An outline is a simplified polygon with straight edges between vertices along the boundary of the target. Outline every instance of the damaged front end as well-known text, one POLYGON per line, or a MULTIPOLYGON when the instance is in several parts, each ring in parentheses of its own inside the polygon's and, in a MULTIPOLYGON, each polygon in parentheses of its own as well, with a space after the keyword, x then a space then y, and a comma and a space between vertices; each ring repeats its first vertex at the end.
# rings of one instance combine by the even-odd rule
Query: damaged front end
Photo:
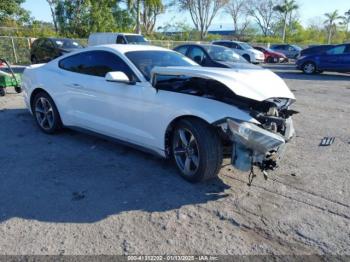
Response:
POLYGON ((254 166, 258 166, 263 172, 277 167, 277 161, 282 155, 284 146, 295 134, 291 116, 297 112, 289 109, 291 105, 295 100, 295 96, 281 78, 269 70, 261 69, 238 69, 232 70, 220 68, 190 67, 160 67, 152 69, 152 84, 158 90, 163 90, 195 96, 217 101, 234 107, 242 111, 246 117, 240 119, 240 115, 230 115, 226 118, 212 123, 220 128, 225 148, 225 155, 231 155, 232 163, 237 169, 245 171, 252 171, 254 166))
POLYGON ((277 166, 277 162, 283 153, 285 144, 294 136, 295 132, 291 116, 297 112, 288 109, 292 101, 288 99, 273 99, 255 104, 250 109, 250 115, 260 122, 260 126, 254 123, 246 122, 231 118, 228 118, 217 124, 232 143, 232 165, 236 168, 242 171, 250 171, 255 166, 259 167, 261 171, 274 170, 277 166))

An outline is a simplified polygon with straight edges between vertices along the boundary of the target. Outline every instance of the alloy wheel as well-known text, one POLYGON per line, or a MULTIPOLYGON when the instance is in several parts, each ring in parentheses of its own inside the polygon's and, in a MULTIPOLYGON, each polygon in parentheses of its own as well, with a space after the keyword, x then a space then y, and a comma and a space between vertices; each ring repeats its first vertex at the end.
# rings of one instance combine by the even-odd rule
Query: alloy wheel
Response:
POLYGON ((44 97, 40 97, 37 101, 35 105, 35 113, 37 121, 41 128, 45 130, 49 130, 53 128, 54 124, 55 117, 54 113, 53 108, 49 100, 44 97))
POLYGON ((316 68, 315 69, 315 65, 311 63, 308 63, 304 65, 304 72, 308 74, 312 74, 314 73, 316 68))
POLYGON ((196 138, 189 129, 181 128, 176 131, 173 142, 173 152, 175 160, 178 166, 184 175, 189 176, 193 176, 197 171, 199 167, 199 161, 200 161, 198 144, 196 138))

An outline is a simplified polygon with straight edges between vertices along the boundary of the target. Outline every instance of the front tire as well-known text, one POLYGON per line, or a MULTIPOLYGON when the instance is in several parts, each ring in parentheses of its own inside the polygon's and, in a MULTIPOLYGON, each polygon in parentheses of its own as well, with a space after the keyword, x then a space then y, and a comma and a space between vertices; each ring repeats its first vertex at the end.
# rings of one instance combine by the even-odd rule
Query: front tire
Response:
POLYGON ((49 134, 53 134, 60 130, 62 127, 60 116, 56 106, 53 100, 48 94, 44 92, 40 92, 35 96, 32 107, 32 111, 35 118, 37 124, 41 130, 45 133, 49 134))
POLYGON ((2 97, 6 95, 6 88, 0 87, 0 97, 2 97))
POLYGON ((302 70, 305 74, 312 75, 310 74, 315 74, 317 71, 316 65, 312 62, 308 62, 304 63, 304 64, 302 68, 302 70))
POLYGON ((270 63, 275 63, 274 58, 272 57, 268 57, 267 61, 265 62, 270 63))
POLYGON ((22 92, 22 88, 19 86, 18 86, 14 87, 14 88, 16 92, 17 93, 21 93, 22 92))
POLYGON ((208 124, 198 119, 187 119, 179 121, 176 126, 172 138, 172 151, 174 159, 182 177, 188 181, 194 183, 199 182, 217 177, 219 171, 223 160, 222 145, 218 133, 208 124))

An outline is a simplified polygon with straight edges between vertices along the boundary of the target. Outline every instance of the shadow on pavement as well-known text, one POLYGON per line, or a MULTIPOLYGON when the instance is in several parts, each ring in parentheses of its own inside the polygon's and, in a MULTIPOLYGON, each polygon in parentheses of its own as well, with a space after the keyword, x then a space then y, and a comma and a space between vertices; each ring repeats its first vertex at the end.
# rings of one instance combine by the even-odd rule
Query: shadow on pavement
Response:
POLYGON ((207 183, 192 185, 180 178, 173 164, 138 151, 88 135, 68 130, 54 136, 45 135, 39 131, 29 113, 22 109, 0 111, 0 138, 2 142, 0 150, 0 222, 15 218, 32 219, 40 221, 71 223, 91 223, 125 211, 134 211, 161 212, 179 208, 185 205, 199 204, 225 197, 224 191, 229 187, 218 179, 207 183))

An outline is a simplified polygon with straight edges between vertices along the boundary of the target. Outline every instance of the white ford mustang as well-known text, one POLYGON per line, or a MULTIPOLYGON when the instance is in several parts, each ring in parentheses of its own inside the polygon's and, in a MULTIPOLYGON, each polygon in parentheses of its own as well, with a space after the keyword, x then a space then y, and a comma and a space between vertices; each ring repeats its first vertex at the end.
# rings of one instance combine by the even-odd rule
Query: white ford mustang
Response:
POLYGON ((44 65, 33 65, 25 69, 23 76, 23 87, 26 104, 42 131, 51 134, 63 127, 75 128, 92 132, 124 142, 155 153, 163 157, 173 157, 182 176, 189 181, 196 182, 216 176, 221 166, 223 157, 227 155, 231 157, 233 165, 238 169, 248 171, 257 165, 263 171, 275 168, 278 157, 285 144, 294 134, 291 116, 294 112, 288 108, 296 99, 282 79, 270 71, 258 67, 245 69, 203 68, 179 53, 158 47, 130 45, 107 45, 83 49, 56 59, 44 65))

